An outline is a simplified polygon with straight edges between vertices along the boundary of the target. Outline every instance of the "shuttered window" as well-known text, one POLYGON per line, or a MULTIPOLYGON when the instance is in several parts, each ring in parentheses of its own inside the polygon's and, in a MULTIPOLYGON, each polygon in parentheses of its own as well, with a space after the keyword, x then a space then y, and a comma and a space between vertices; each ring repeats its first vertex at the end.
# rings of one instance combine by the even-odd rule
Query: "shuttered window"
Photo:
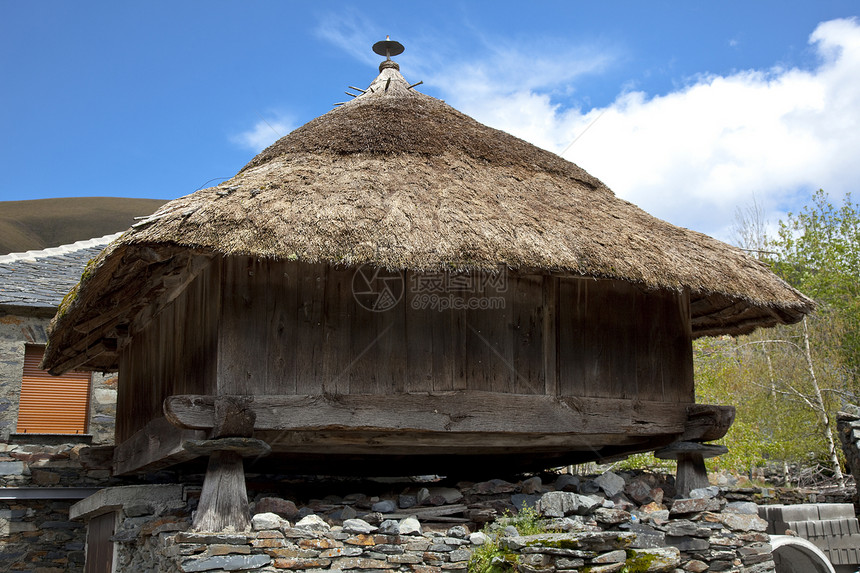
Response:
POLYGON ((26 345, 25 350, 25 358, 19 405, 17 433, 86 434, 89 405, 90 385, 91 374, 84 372, 73 372, 58 376, 52 376, 46 371, 39 368, 44 352, 44 346, 26 345))

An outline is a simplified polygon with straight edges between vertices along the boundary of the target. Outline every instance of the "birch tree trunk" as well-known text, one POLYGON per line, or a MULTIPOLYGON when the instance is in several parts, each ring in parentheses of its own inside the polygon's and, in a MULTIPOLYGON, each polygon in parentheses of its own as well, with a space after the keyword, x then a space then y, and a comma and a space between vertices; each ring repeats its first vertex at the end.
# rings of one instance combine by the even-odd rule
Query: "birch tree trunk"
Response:
POLYGON ((805 357, 813 388, 816 410, 821 422, 823 426, 823 432, 830 457, 834 476, 843 488, 845 483, 832 434, 831 425, 822 396, 815 372, 811 353, 807 318, 804 316, 802 323, 803 327, 804 349, 805 357))

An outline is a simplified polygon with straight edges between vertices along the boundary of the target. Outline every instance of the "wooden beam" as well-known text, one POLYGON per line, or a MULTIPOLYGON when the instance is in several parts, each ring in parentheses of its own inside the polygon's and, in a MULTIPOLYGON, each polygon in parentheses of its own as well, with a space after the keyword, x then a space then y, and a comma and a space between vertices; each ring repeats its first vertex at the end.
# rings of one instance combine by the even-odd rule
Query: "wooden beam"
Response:
POLYGON ((117 351, 116 339, 104 339, 97 342, 83 351, 67 359, 48 370, 53 375, 58 375, 77 368, 86 362, 90 359, 105 353, 111 353, 115 354, 117 351))
MULTIPOLYGON (((559 397, 539 395, 521 395, 486 392, 457 391, 444 393, 388 395, 275 395, 242 397, 249 400, 247 407, 256 414, 254 429, 258 431, 356 430, 402 432, 461 433, 485 433, 531 435, 576 434, 612 434, 632 437, 683 433, 686 428, 688 403, 673 403, 619 399, 559 397)), ((170 422, 181 428, 211 430, 215 424, 215 396, 181 395, 166 398, 163 411, 170 422)))
POLYGON ((117 445, 114 452, 113 469, 114 475, 122 475, 136 472, 156 470, 196 458, 197 454, 191 453, 182 447, 184 440, 201 440, 207 437, 204 432, 192 430, 179 430, 162 416, 154 419, 124 442, 117 445))
POLYGON ((679 439, 686 441, 704 442, 718 440, 725 435, 735 419, 735 408, 731 406, 723 406, 700 404, 694 404, 687 407, 688 418, 683 436, 679 439))
MULTIPOLYGON (((323 452, 327 455, 428 456, 438 455, 467 456, 485 455, 508 456, 555 455, 566 452, 594 452, 608 446, 634 451, 649 450, 638 446, 648 443, 652 437, 628 436, 621 434, 553 434, 491 433, 421 432, 405 430, 393 431, 373 431, 345 429, 336 430, 256 431, 255 436, 271 446, 273 455, 286 454, 312 454, 323 452)), ((659 447, 677 438, 678 433, 656 435, 660 440, 659 447)))

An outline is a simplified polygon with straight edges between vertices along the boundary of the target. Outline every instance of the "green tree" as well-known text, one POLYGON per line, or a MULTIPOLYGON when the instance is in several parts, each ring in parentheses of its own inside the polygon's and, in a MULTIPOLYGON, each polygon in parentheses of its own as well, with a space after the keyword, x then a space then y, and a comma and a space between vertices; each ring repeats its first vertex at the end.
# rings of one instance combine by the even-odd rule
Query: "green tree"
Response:
POLYGON ((812 202, 796 214, 789 213, 786 219, 780 222, 777 236, 768 242, 769 251, 776 251, 771 262, 775 271, 789 283, 814 299, 819 304, 818 315, 831 322, 840 324, 840 340, 832 341, 838 345, 845 373, 851 380, 851 389, 856 393, 860 376, 860 211, 849 193, 845 196, 841 207, 834 206, 822 189, 813 194, 812 202))
POLYGON ((734 238, 740 247, 771 264, 779 276, 818 302, 818 311, 797 325, 757 331, 746 337, 701 340, 697 343, 695 357, 698 401, 736 405, 736 421, 725 440, 731 452, 712 464, 718 466, 748 469, 764 462, 782 462, 787 470, 790 463, 808 464, 813 461, 830 466, 834 477, 841 480, 839 454, 833 435, 832 415, 844 400, 856 400, 860 359, 860 218, 857 207, 847 194, 841 207, 834 207, 820 189, 798 215, 790 214, 779 224, 777 236, 768 239, 761 209, 757 203, 737 211, 734 238))

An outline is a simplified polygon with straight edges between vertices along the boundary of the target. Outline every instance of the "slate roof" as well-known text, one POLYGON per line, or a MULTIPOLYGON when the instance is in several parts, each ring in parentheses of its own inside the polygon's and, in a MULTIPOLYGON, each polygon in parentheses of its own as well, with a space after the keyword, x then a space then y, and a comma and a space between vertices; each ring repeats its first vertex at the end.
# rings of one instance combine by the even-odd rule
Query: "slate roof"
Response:
POLYGON ((95 257, 109 243, 119 237, 121 233, 114 234, 46 249, 0 255, 0 306, 6 306, 40 308, 56 308, 64 297, 79 280, 87 262, 95 257))

